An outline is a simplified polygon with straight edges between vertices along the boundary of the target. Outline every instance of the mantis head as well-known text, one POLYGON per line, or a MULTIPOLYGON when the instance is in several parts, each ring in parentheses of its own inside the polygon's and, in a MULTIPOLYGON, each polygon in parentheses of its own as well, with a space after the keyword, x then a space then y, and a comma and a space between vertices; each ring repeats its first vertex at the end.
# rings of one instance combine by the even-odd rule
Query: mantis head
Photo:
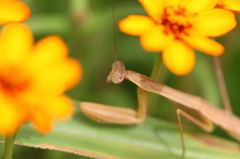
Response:
POLYGON ((109 83, 113 82, 115 84, 119 84, 124 80, 125 72, 125 68, 124 64, 120 61, 115 61, 112 65, 112 70, 108 76, 106 81, 109 83))

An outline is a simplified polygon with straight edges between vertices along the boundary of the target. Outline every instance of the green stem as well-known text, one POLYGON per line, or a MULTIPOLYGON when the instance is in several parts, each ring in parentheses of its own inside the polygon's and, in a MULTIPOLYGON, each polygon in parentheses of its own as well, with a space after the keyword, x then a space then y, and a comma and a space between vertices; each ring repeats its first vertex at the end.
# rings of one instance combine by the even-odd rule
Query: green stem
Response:
POLYGON ((232 109, 230 101, 228 94, 228 93, 225 82, 223 73, 222 68, 220 62, 220 60, 218 56, 213 56, 214 63, 216 75, 220 91, 222 99, 223 104, 225 109, 229 112, 232 113, 232 109))
POLYGON ((4 153, 2 157, 2 159, 12 159, 13 144, 17 133, 13 135, 5 138, 5 148, 4 153))
MULTIPOLYGON (((162 57, 162 53, 160 53, 162 52, 158 53, 156 58, 155 61, 152 72, 151 76, 151 80, 152 79, 156 81, 159 81, 160 77, 161 70, 163 62, 162 57)), ((153 97, 154 99, 155 94, 151 93, 148 92, 147 99, 148 97, 148 106, 152 106, 151 105, 153 101, 153 97)))
MULTIPOLYGON (((225 82, 223 73, 220 61, 219 56, 213 56, 213 58, 215 69, 217 79, 221 95, 223 104, 225 109, 229 112, 232 113, 232 109, 228 93, 225 82)), ((211 38, 215 41, 217 40, 215 38, 211 38)))

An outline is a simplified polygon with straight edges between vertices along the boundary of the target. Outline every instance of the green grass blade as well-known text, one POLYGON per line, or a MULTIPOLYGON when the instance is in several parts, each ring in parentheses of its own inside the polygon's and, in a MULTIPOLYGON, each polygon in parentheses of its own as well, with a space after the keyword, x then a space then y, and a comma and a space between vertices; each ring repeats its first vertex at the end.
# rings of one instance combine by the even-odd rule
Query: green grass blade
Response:
MULTIPOLYGON (((181 155, 182 151, 179 132, 177 125, 151 118, 148 118, 143 124, 129 126, 115 125, 107 125, 96 123, 84 116, 81 112, 77 111, 76 115, 70 121, 59 123, 55 123, 54 129, 49 135, 40 135, 34 130, 30 124, 27 124, 23 126, 16 137, 15 144, 37 148, 57 150, 95 158, 110 159, 144 159, 148 158, 155 159, 163 158, 172 159, 179 159, 181 155)), ((186 147, 186 155, 185 159, 204 159, 208 158, 215 159, 235 159, 240 157, 239 144, 208 135, 205 135, 194 132, 186 132, 185 130, 184 136, 186 147)), ((5 140, 1 139, 2 143, 5 140)))

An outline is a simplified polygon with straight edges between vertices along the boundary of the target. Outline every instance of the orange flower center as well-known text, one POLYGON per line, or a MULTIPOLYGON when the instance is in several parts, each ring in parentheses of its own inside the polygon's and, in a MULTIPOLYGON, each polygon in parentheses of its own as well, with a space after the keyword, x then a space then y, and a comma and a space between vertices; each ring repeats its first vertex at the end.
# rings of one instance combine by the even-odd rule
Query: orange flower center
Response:
POLYGON ((29 75, 27 75, 25 71, 24 71, 18 67, 8 67, 0 69, 0 90, 5 94, 8 96, 12 97, 16 97, 18 94, 27 90, 28 90, 29 87, 31 83, 31 81, 29 77, 29 75))
POLYGON ((184 32, 185 29, 188 29, 192 27, 191 23, 194 16, 195 18, 196 14, 193 14, 188 11, 184 8, 177 5, 172 5, 174 6, 169 6, 164 9, 164 13, 162 18, 162 22, 161 24, 165 26, 170 31, 177 36, 181 33, 184 32))

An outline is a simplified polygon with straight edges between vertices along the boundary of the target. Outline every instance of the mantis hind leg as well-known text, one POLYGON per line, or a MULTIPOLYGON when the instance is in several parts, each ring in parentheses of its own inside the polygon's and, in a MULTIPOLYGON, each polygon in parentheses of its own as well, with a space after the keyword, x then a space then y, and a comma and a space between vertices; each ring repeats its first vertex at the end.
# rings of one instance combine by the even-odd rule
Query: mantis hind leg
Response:
POLYGON ((184 159, 185 153, 185 149, 186 151, 184 140, 182 127, 180 115, 182 115, 187 118, 187 119, 191 121, 199 127, 207 132, 211 132, 212 131, 214 127, 213 128, 213 123, 209 120, 203 115, 199 112, 200 115, 203 119, 203 121, 201 121, 196 118, 192 116, 180 109, 177 109, 176 114, 177 112, 178 123, 180 132, 182 147, 182 155, 181 159, 184 159))

